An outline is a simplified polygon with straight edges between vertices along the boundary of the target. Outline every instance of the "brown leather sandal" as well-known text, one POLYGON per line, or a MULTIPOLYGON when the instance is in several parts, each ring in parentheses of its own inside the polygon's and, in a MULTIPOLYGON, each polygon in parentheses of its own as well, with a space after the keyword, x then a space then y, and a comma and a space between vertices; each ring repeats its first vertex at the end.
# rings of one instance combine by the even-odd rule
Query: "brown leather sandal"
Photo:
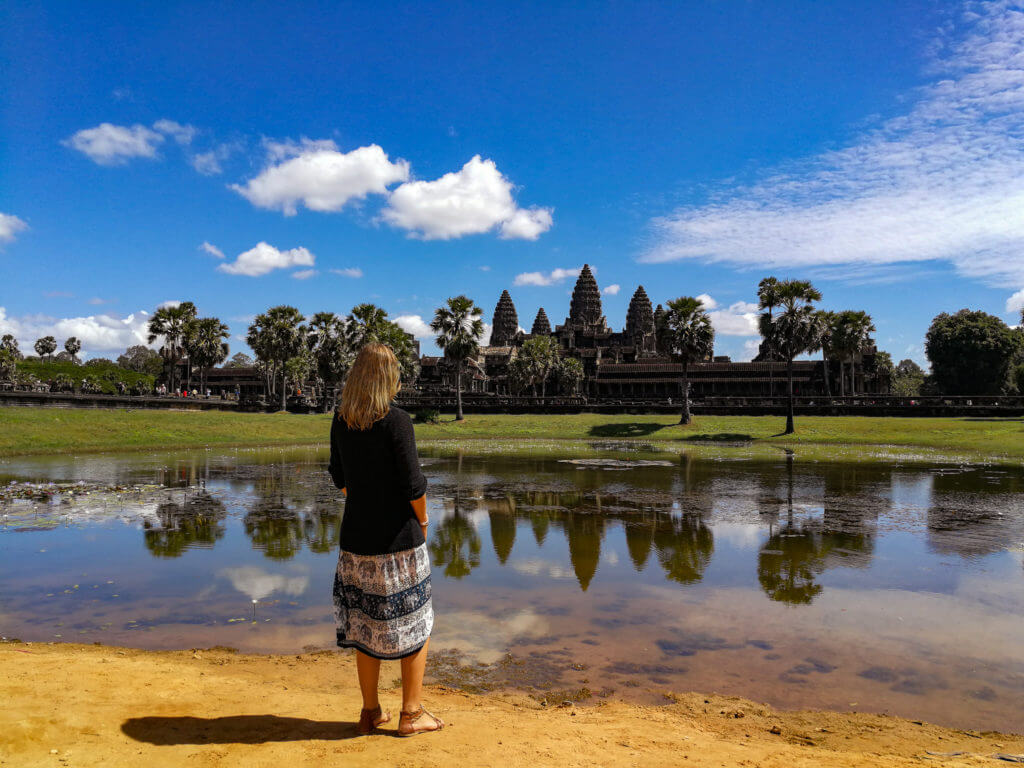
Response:
POLYGON ((421 733, 431 732, 441 730, 445 725, 444 721, 435 716, 421 705, 416 711, 411 712, 401 711, 398 729, 398 734, 403 737, 412 736, 421 733), (414 724, 424 716, 422 715, 426 715, 434 721, 434 727, 422 728, 415 728, 414 724))
POLYGON ((370 709, 361 709, 360 718, 357 730, 360 735, 367 735, 371 733, 381 725, 391 721, 391 717, 390 713, 383 713, 379 704, 376 708, 370 709))

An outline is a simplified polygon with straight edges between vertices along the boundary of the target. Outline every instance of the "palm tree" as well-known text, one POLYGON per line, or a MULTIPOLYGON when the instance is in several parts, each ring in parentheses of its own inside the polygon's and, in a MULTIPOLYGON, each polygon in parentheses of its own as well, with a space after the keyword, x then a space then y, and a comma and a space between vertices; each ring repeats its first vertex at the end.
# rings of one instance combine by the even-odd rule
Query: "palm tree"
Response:
POLYGON ((431 329, 437 334, 437 345, 444 353, 445 357, 454 364, 456 379, 456 395, 457 399, 456 420, 463 420, 461 389, 461 377, 465 359, 479 352, 479 343, 485 329, 481 317, 483 312, 471 299, 464 295, 448 299, 445 306, 438 308, 430 325, 431 329))
POLYGON ((693 297, 681 297, 667 302, 664 330, 666 347, 669 354, 679 360, 682 365, 682 408, 680 424, 689 424, 690 420, 688 368, 691 363, 708 359, 713 352, 714 332, 709 316, 701 300, 693 297))
POLYGON ((366 344, 372 342, 382 343, 390 347, 398 359, 402 370, 402 378, 407 381, 415 379, 418 373, 418 364, 416 352, 409 334, 394 322, 389 320, 386 311, 370 303, 356 305, 345 320, 345 338, 354 355, 366 344))
POLYGON ((335 392, 354 361, 354 352, 348 342, 345 321, 332 312, 317 312, 310 320, 307 342, 314 361, 314 370, 324 389, 322 401, 324 412, 329 411, 334 402, 327 395, 328 390, 335 392))
MULTIPOLYGON (((761 280, 758 286, 759 309, 767 311, 768 322, 770 328, 773 317, 773 309, 780 305, 781 297, 779 291, 779 280, 773 276, 769 276, 761 280)), ((768 337, 764 338, 769 365, 770 395, 774 397, 774 381, 772 364, 773 360, 773 348, 774 340, 768 337)))
POLYGON ((175 306, 163 306, 157 309, 149 321, 147 343, 152 344, 159 336, 164 339, 162 350, 170 363, 170 372, 169 381, 172 391, 176 391, 177 362, 185 339, 187 324, 196 317, 196 308, 193 302, 182 302, 175 306))
POLYGON ((248 329, 247 342, 260 360, 266 363, 270 380, 276 383, 277 375, 280 374, 280 385, 281 410, 286 410, 287 398, 287 373, 285 369, 286 362, 297 355, 304 344, 307 328, 302 324, 305 319, 298 309, 285 305, 269 308, 265 313, 258 315, 248 329))
POLYGON ((77 363, 77 355, 81 348, 81 342, 75 337, 69 337, 66 341, 64 347, 66 352, 71 356, 72 362, 77 363))
POLYGON ((781 313, 773 319, 769 319, 767 315, 761 315, 761 330, 765 338, 773 337, 778 352, 782 354, 787 364, 788 393, 787 416, 785 435, 795 432, 794 421, 793 362, 795 357, 815 347, 816 312, 812 302, 821 300, 821 293, 808 281, 788 280, 779 283, 779 290, 781 313))
POLYGON ((49 357, 57 349, 57 342, 53 336, 46 336, 37 340, 34 345, 34 349, 41 358, 49 357))
POLYGON ((228 358, 229 346, 226 341, 230 336, 229 328, 216 317, 194 319, 190 322, 186 334, 186 344, 189 356, 190 366, 194 363, 200 370, 202 391, 205 392, 207 369, 218 365, 228 358))
POLYGON ((863 311, 846 310, 838 314, 836 323, 840 342, 839 347, 842 354, 840 361, 840 370, 841 390, 845 395, 845 383, 844 362, 848 357, 850 370, 850 395, 856 395, 856 382, 854 358, 872 344, 871 334, 876 330, 870 315, 863 311))
POLYGON ((837 313, 826 310, 818 310, 815 317, 814 333, 815 339, 814 349, 809 351, 821 351, 824 369, 824 385, 826 397, 831 401, 830 360, 835 350, 835 344, 837 324, 837 313))

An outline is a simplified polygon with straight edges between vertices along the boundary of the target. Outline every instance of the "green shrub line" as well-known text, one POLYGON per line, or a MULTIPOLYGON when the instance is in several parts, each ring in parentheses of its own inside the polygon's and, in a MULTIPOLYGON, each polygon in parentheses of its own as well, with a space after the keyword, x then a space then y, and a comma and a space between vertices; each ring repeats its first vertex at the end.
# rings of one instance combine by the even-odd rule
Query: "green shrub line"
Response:
MULTIPOLYGON (((668 415, 594 414, 550 415, 472 414, 459 423, 449 414, 441 414, 436 422, 416 420, 417 440, 466 442, 471 448, 473 441, 621 441, 656 444, 675 449, 732 445, 786 447, 843 446, 862 450, 866 455, 877 449, 941 452, 983 460, 1024 461, 1024 418, 998 419, 798 416, 796 435, 781 436, 785 421, 781 416, 699 416, 688 426, 678 426, 676 418, 668 415)), ((218 447, 304 445, 328 442, 330 414, 246 413, 211 411, 122 409, 70 409, 0 406, 0 457, 16 455, 218 447)), ((826 449, 816 453, 827 459, 826 449)))

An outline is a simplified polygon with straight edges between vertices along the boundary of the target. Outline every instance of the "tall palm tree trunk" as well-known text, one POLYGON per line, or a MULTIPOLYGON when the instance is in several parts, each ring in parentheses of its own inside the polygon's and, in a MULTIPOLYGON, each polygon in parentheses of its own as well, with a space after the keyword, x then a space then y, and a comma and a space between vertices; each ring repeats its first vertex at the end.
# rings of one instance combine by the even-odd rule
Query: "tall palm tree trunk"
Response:
POLYGON ((690 424, 691 420, 689 397, 688 367, 687 361, 684 360, 682 367, 683 372, 681 384, 682 394, 682 408, 680 422, 681 425, 690 424))
POLYGON ((461 388, 461 370, 457 370, 456 373, 456 419, 458 421, 463 419, 462 393, 461 388))
POLYGON ((831 386, 830 381, 829 358, 823 346, 822 351, 824 366, 824 382, 825 394, 828 399, 831 400, 831 386))
POLYGON ((286 380, 287 372, 284 366, 282 364, 281 387, 281 410, 286 411, 287 384, 286 380))
POLYGON ((787 357, 788 400, 787 405, 787 415, 786 426, 784 434, 791 434, 795 432, 794 417, 794 403, 793 380, 793 362, 792 357, 787 357))

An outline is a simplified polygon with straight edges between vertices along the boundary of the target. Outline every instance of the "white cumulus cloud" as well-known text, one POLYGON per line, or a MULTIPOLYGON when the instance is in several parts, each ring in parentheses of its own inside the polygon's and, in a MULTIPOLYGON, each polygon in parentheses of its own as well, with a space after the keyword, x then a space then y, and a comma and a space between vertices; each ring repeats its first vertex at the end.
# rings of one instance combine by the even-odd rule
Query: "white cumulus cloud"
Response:
POLYGON ((404 330, 412 334, 416 339, 434 339, 435 335, 430 328, 428 323, 418 314, 412 314, 408 315, 404 315, 394 318, 394 322, 404 330))
POLYGON ((686 206, 652 222, 656 240, 640 261, 655 262, 689 259, 770 268, 844 267, 918 263, 934 259, 951 263, 960 274, 996 284, 1024 287, 1024 83, 1024 13, 1016 2, 966 3, 953 33, 943 33, 934 49, 943 53, 932 62, 933 82, 911 95, 910 106, 902 115, 881 123, 845 148, 817 155, 775 170, 749 186, 724 186, 708 204, 686 206))
POLYGON ((217 266, 217 270, 230 274, 243 275, 255 277, 264 275, 276 269, 285 269, 293 267, 312 267, 315 263, 315 256, 306 248, 300 247, 282 251, 264 242, 260 242, 253 248, 240 254, 235 261, 221 264, 217 266))
POLYGON ((539 286, 550 286, 561 282, 569 277, 577 277, 582 268, 575 268, 569 269, 561 268, 557 268, 547 273, 539 272, 528 272, 517 274, 513 283, 516 286, 524 286, 528 285, 539 286))
POLYGON ((333 141, 306 141, 299 143, 271 143, 267 144, 269 165, 258 175, 243 185, 230 186, 257 207, 278 210, 289 216, 295 215, 299 204, 305 205, 308 209, 323 212, 338 211, 351 201, 365 198, 368 194, 385 194, 389 185, 406 180, 410 174, 407 161, 391 162, 382 148, 375 144, 358 148, 347 153, 340 152, 333 141))
POLYGON ((621 286, 618 284, 612 284, 607 286, 603 289, 602 293, 609 295, 617 295, 621 289, 621 286))
POLYGON ((164 135, 138 123, 132 126, 120 126, 109 123, 101 123, 98 127, 80 130, 62 142, 66 146, 81 152, 100 165, 115 165, 122 164, 135 157, 155 158, 157 153, 157 148, 165 139, 164 135))
POLYGON ((717 302, 708 297, 710 304, 705 301, 705 307, 710 310, 708 314, 716 334, 730 336, 758 336, 758 304, 740 301, 732 304, 725 308, 718 308, 717 302))
POLYGON ((15 215, 0 213, 0 243, 12 242, 20 232, 25 230, 29 227, 24 221, 15 215))
POLYGON ((32 347, 36 340, 44 336, 53 335, 62 346, 64 340, 72 336, 82 341, 83 357, 116 356, 132 345, 147 345, 149 313, 140 311, 122 317, 112 314, 105 314, 76 317, 60 318, 42 314, 35 314, 19 316, 8 316, 5 308, 0 305, 0 335, 10 333, 16 338, 23 353, 34 354, 32 347))
POLYGON ((402 184, 391 194, 388 205, 381 214, 382 219, 393 226, 409 231, 412 237, 444 240, 491 231, 497 227, 502 238, 534 240, 552 226, 551 210, 544 208, 519 209, 512 196, 512 183, 498 171, 495 163, 476 155, 457 172, 450 172, 433 181, 410 181, 402 184))

